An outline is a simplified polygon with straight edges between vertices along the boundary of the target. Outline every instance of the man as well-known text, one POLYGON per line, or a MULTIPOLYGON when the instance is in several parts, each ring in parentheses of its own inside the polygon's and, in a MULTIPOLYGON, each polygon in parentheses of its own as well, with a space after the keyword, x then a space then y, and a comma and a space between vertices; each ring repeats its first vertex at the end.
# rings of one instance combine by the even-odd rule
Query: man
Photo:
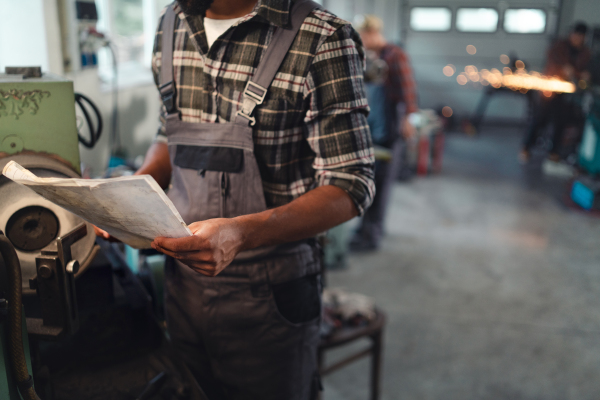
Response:
POLYGON ((418 111, 416 86, 408 57, 401 48, 387 42, 382 33, 383 23, 377 16, 366 15, 359 27, 359 32, 366 49, 372 54, 371 68, 367 68, 367 85, 368 99, 371 110, 368 121, 375 144, 388 148, 391 154, 390 160, 377 161, 375 170, 376 196, 372 206, 367 210, 359 228, 351 241, 351 249, 355 251, 370 251, 378 248, 384 232, 383 227, 392 186, 402 162, 403 137, 410 137, 414 135, 414 128, 409 122, 408 115, 418 111), (370 75, 370 70, 381 70, 381 78, 370 75))
POLYGON ((320 300, 320 255, 313 239, 316 235, 364 212, 374 195, 373 152, 367 121, 368 108, 363 85, 363 52, 358 35, 348 23, 301 0, 180 0, 167 8, 161 19, 156 38, 153 61, 155 77, 163 102, 160 131, 137 174, 150 174, 164 188, 194 234, 190 238, 156 238, 151 246, 171 257, 166 269, 166 310, 169 333, 174 346, 211 400, 223 399, 298 400, 315 399, 319 385, 316 350, 319 339, 320 300))
MULTIPOLYGON (((589 81, 590 77, 588 66, 591 57, 589 49, 585 45, 585 38, 587 31, 587 26, 581 22, 574 25, 567 39, 559 40, 550 47, 547 54, 547 62, 545 70, 545 75, 557 77, 563 80, 570 81, 577 85, 580 80, 589 81)), ((548 157, 550 161, 557 162, 561 160, 560 151, 564 130, 572 113, 572 107, 568 106, 564 94, 553 93, 548 97, 540 93, 538 99, 539 103, 534 106, 532 121, 525 138, 523 148, 519 156, 522 162, 527 162, 530 157, 530 153, 538 138, 542 129, 551 123, 553 128, 552 145, 548 157)))

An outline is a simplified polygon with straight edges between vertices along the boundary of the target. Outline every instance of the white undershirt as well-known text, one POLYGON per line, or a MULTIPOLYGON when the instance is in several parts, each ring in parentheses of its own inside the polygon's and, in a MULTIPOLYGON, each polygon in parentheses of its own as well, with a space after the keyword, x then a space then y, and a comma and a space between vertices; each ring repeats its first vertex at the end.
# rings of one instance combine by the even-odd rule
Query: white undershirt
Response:
POLYGON ((204 17, 204 24, 205 32, 209 48, 211 47, 214 42, 232 26, 245 17, 234 18, 232 19, 212 19, 204 17))

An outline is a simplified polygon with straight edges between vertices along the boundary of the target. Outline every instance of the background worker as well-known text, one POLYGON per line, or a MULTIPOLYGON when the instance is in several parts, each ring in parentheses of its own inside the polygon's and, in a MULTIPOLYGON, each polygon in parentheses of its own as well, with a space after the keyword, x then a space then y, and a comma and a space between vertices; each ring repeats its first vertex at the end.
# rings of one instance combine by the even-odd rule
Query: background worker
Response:
MULTIPOLYGON (((548 157, 552 161, 557 162, 561 160, 560 149, 565 128, 570 118, 574 117, 574 109, 566 102, 567 94, 553 93, 548 97, 544 94, 540 93, 533 108, 533 117, 525 138, 523 148, 520 154, 521 162, 528 162, 531 150, 535 144, 541 132, 550 123, 552 127, 552 145, 548 157)), ((548 49, 546 66, 544 74, 548 76, 554 76, 566 81, 571 81, 577 85, 580 80, 589 81, 591 76, 588 70, 591 54, 589 49, 585 45, 585 39, 587 31, 587 25, 581 22, 575 24, 568 37, 557 41, 548 49)))
POLYGON ((410 124, 408 116, 418 110, 416 85, 407 54, 398 46, 388 43, 382 33, 383 23, 381 19, 373 15, 365 15, 358 28, 361 38, 372 59, 367 63, 374 67, 367 70, 367 80, 370 71, 377 70, 382 72, 381 78, 375 76, 367 85, 368 98, 371 111, 368 120, 374 143, 390 150, 391 158, 385 161, 377 161, 375 171, 376 196, 372 205, 366 212, 357 231, 351 241, 350 249, 354 251, 367 251, 377 249, 383 236, 385 217, 393 183, 401 167, 403 155, 403 137, 413 137, 415 128, 410 124))
POLYGON ((152 247, 169 256, 165 277, 167 323, 172 343, 210 399, 310 400, 316 397, 319 385, 316 354, 319 337, 320 309, 320 254, 314 236, 364 212, 374 195, 373 172, 373 152, 367 121, 368 108, 363 83, 363 52, 357 32, 346 22, 301 0, 180 0, 168 7, 160 22, 154 47, 153 68, 163 103, 160 131, 138 174, 151 174, 167 193, 194 235, 181 239, 156 238, 152 247))

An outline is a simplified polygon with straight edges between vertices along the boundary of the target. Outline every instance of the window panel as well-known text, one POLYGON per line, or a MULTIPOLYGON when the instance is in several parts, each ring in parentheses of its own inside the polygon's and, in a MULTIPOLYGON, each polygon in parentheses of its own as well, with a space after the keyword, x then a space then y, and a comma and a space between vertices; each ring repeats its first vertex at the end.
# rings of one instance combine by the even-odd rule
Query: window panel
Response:
POLYGON ((509 9, 505 11, 504 20, 504 31, 511 33, 544 33, 546 28, 546 14, 544 10, 540 9, 509 9))
POLYGON ((495 32, 497 29, 499 16, 497 11, 492 8, 461 8, 457 10, 456 23, 456 29, 461 32, 495 32))
POLYGON ((113 13, 112 40, 118 52, 117 57, 119 63, 123 63, 133 61, 143 63, 143 59, 144 43, 145 39, 144 35, 143 4, 142 0, 111 0, 111 9, 113 13))
POLYGON ((443 7, 413 7, 410 12, 410 25, 413 30, 418 31, 449 31, 451 27, 452 13, 450 9, 443 7))

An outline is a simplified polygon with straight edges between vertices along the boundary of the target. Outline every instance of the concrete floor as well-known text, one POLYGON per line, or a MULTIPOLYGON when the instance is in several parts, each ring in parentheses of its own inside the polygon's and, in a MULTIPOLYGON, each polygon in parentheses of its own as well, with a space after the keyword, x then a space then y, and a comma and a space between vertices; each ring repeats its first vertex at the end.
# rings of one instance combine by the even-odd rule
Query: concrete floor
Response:
MULTIPOLYGON (((562 202, 567 182, 541 176, 537 167, 521 168, 516 159, 520 138, 518 129, 486 129, 480 139, 457 135, 448 136, 443 174, 397 184, 394 190, 387 228, 388 233, 380 252, 350 256, 347 269, 328 272, 329 287, 340 287, 372 296, 388 316, 381 398, 385 400, 398 399, 545 399, 600 399, 600 220, 565 207, 562 202)), ((366 359, 324 378, 324 400, 368 400, 368 363, 366 359)), ((343 354, 346 349, 327 354, 330 361, 343 354)))

